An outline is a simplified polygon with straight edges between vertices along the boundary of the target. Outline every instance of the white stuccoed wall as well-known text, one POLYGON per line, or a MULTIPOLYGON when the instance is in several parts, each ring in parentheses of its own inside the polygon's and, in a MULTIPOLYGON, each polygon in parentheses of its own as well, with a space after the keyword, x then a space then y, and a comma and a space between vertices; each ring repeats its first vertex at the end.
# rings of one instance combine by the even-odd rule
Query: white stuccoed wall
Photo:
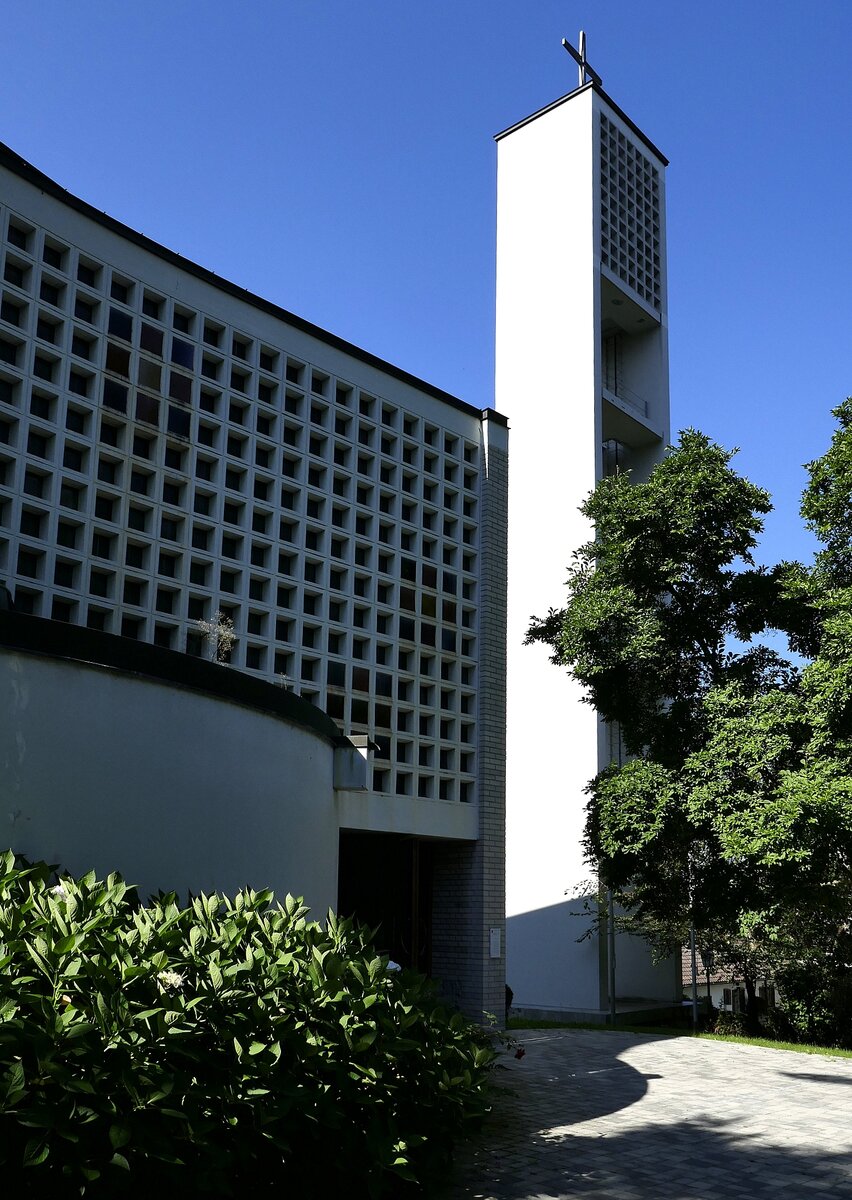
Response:
POLYGON ((246 885, 304 896, 318 920, 336 903, 338 827, 333 788, 333 745, 317 733, 273 716, 211 696, 121 672, 0 648, 0 818, 3 824, 2 845, 34 859, 47 859, 75 876, 94 868, 100 876, 116 869, 145 896, 158 889, 233 892, 246 885))
MULTIPOLYGON (((596 888, 582 849, 587 784, 610 759, 609 735, 566 672, 551 665, 545 647, 522 645, 531 616, 564 605, 567 571, 575 550, 594 535, 578 508, 600 479, 602 439, 602 306, 597 115, 601 107, 630 140, 637 137, 590 84, 498 136, 496 406, 510 415, 512 450, 509 495, 507 815, 507 979, 518 1007, 598 1012, 608 1006, 607 949, 603 939, 588 936, 594 914, 583 902, 596 888)), ((647 313, 660 326, 645 348, 634 342, 639 365, 631 378, 649 398, 649 419, 639 433, 633 464, 640 479, 668 441, 668 374, 665 301, 661 314, 647 313)), ((677 989, 673 966, 655 967, 643 942, 618 937, 616 995, 672 999, 677 989)), ((665 235, 663 198, 660 241, 665 298, 665 235)), ((660 169, 660 193, 665 162, 651 151, 660 169)))
POLYGON ((592 117, 593 93, 590 89, 501 139, 498 150, 496 407, 509 413, 513 450, 510 471, 508 629, 507 864, 508 980, 519 1006, 599 1008, 599 953, 596 942, 574 943, 589 921, 569 915, 578 905, 566 903, 588 877, 580 843, 583 828, 584 788, 598 768, 598 719, 567 675, 549 664, 546 648, 522 646, 530 618, 564 602, 566 572, 573 550, 591 536, 591 527, 576 509, 595 484, 600 434, 595 378, 597 340, 592 117))

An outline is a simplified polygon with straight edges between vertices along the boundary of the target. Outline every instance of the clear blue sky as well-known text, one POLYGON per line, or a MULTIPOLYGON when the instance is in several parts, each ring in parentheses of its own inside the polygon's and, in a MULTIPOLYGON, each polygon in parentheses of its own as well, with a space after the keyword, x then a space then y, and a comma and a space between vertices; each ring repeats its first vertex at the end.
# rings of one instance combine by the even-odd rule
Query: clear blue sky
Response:
POLYGON ((183 254, 479 406, 493 396, 493 348, 495 132, 572 88, 577 71, 559 43, 586 28, 590 59, 608 91, 671 160, 668 176, 668 234, 673 418, 676 428, 695 425, 726 445, 741 445, 740 467, 776 497, 765 548, 766 560, 808 554, 797 516, 803 462, 824 450, 831 428, 829 409, 852 390, 852 67, 852 0, 646 0, 422 0, 419 4, 388 0, 150 0, 134 5, 103 0, 32 0, 5 9, 0 138, 74 193, 183 254))

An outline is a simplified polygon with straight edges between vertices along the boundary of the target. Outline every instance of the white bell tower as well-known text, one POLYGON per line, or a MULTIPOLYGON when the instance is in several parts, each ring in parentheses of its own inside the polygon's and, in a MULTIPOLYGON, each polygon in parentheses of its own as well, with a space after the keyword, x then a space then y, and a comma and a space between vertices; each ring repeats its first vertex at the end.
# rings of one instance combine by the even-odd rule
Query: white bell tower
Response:
MULTIPOLYGON (((585 35, 577 48, 562 42, 578 65, 578 88, 497 135, 498 159, 496 358, 496 407, 510 416, 507 828, 507 979, 519 1008, 597 1014, 610 1008, 611 955, 605 939, 577 940, 591 924, 583 903, 594 891, 593 870, 584 862, 582 847, 586 784, 611 758, 609 736, 576 684, 549 662, 546 647, 522 645, 530 619, 564 603, 567 569, 575 549, 593 534, 577 508, 602 476, 620 467, 642 478, 670 441, 665 240, 665 157, 606 94, 585 56, 585 35)), ((653 968, 643 942, 617 937, 614 997, 673 1003, 678 991, 674 968, 653 968)))

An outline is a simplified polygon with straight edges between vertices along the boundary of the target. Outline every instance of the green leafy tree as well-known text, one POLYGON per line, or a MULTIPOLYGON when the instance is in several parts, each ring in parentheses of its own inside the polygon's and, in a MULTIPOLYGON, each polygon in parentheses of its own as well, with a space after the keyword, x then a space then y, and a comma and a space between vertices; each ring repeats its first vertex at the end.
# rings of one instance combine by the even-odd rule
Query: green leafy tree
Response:
POLYGON ((801 509, 803 518, 824 546, 817 556, 815 568, 825 586, 832 588, 845 588, 852 585, 852 397, 848 399, 832 411, 839 423, 826 454, 808 465, 809 481, 804 493, 801 509))
POLYGON ((770 497, 731 468, 732 455, 693 430, 687 430, 643 484, 621 474, 602 480, 582 509, 595 525, 596 537, 580 549, 570 570, 566 608, 532 620, 528 640, 548 643, 554 662, 570 670, 604 720, 618 725, 627 760, 607 766, 590 784, 585 846, 601 877, 631 914, 627 923, 665 951, 682 944, 694 923, 703 949, 741 969, 746 980, 750 1021, 758 1018, 754 979, 768 970, 802 978, 819 970, 831 995, 844 971, 852 893, 852 730, 852 405, 836 410, 840 426, 827 456, 812 464, 802 513, 825 546, 811 571, 794 562, 759 568, 753 557, 770 497), (766 633, 785 634, 790 651, 784 655, 760 639, 766 633))
POLYGON ((554 663, 565 666, 588 690, 589 699, 605 720, 619 724, 626 747, 632 754, 648 751, 656 761, 674 764, 702 741, 706 723, 701 703, 710 688, 741 678, 751 687, 773 679, 788 666, 761 645, 732 652, 728 644, 732 635, 749 637, 764 627, 768 600, 780 604, 782 568, 772 574, 753 566, 752 553, 766 513, 771 507, 767 493, 738 476, 729 466, 732 455, 691 429, 642 484, 633 484, 626 473, 603 479, 581 509, 594 524, 597 536, 578 551, 568 579, 569 601, 563 610, 552 610, 544 620, 533 618, 528 639, 549 642, 554 663))

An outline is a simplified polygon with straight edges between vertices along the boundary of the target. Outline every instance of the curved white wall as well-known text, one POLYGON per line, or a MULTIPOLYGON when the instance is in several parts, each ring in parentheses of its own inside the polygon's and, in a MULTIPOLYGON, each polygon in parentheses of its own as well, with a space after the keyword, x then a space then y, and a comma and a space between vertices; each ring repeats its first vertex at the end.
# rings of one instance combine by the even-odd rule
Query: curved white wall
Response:
POLYGON ((115 670, 0 648, 0 842, 31 858, 55 862, 76 876, 93 867, 100 876, 117 869, 146 896, 157 889, 232 892, 246 884, 304 896, 318 918, 336 904, 338 826, 333 787, 333 745, 320 734, 281 718, 219 698, 115 670))

